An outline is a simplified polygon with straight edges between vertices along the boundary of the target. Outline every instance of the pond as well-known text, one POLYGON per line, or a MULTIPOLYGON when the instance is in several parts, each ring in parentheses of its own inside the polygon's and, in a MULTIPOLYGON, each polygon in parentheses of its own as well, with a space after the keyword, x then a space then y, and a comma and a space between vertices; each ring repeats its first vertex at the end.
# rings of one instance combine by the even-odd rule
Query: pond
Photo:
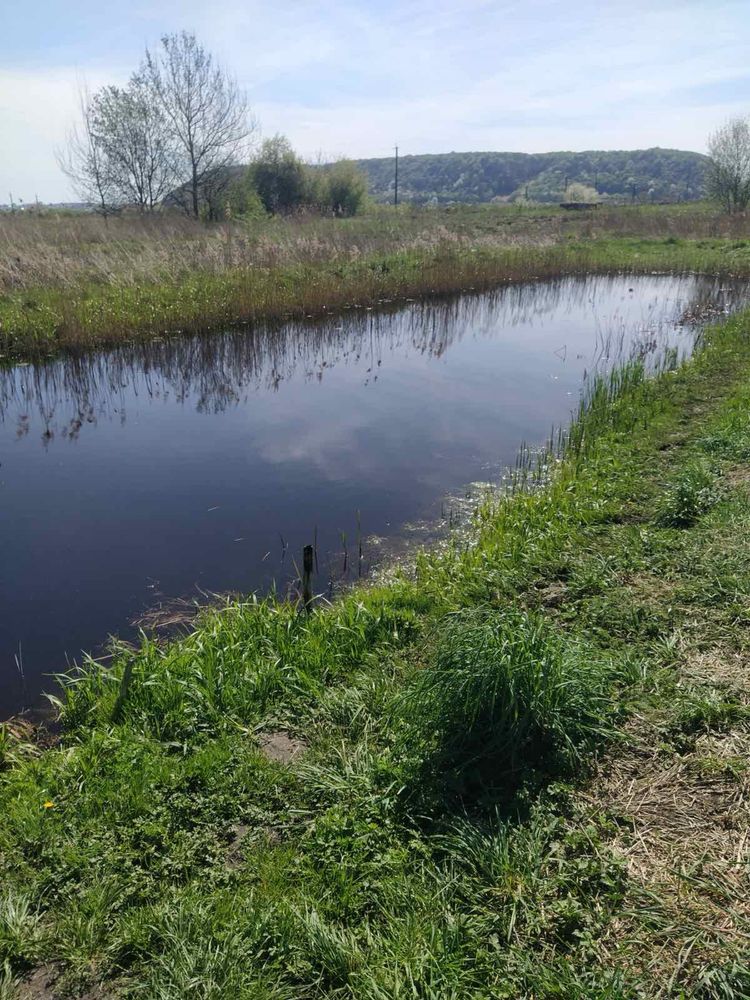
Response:
POLYGON ((40 691, 54 688, 50 675, 69 668, 85 651, 102 654, 109 634, 133 637, 135 618, 172 598, 203 599, 212 593, 286 590, 305 544, 317 542, 317 591, 326 592, 344 576, 366 571, 389 541, 408 534, 414 522, 441 518, 448 497, 475 481, 497 481, 523 441, 539 444, 570 417, 588 372, 605 369, 635 345, 646 352, 669 341, 688 352, 701 317, 732 309, 742 293, 706 278, 653 276, 580 278, 511 286, 489 293, 377 312, 354 310, 331 321, 128 345, 111 351, 0 370, 0 719, 39 701, 40 691))

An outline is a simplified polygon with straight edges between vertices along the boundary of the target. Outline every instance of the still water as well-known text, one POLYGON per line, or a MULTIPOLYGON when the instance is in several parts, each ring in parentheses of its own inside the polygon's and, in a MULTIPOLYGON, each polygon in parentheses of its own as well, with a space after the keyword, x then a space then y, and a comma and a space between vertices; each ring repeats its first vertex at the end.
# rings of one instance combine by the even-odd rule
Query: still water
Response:
POLYGON ((542 442, 575 408, 586 373, 606 368, 634 344, 646 351, 667 340, 689 352, 697 315, 734 308, 741 293, 703 278, 654 276, 585 278, 508 287, 493 293, 381 312, 355 311, 332 322, 171 340, 0 371, 0 719, 38 700, 40 691, 54 686, 50 676, 80 659, 82 650, 101 654, 109 634, 133 635, 132 621, 158 602, 210 592, 285 589, 304 545, 317 538, 319 592, 343 572, 345 549, 348 573, 357 573, 359 537, 365 566, 377 558, 378 539, 399 537, 416 519, 440 516, 442 498, 477 480, 497 480, 523 441, 542 442))

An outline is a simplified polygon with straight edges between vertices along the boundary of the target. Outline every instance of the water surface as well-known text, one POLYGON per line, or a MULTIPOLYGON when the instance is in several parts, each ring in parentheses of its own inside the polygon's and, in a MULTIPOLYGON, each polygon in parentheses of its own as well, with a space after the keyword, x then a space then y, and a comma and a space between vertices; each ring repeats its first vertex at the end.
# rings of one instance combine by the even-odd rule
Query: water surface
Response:
POLYGON ((345 548, 349 572, 357 572, 357 539, 362 536, 365 565, 379 549, 372 536, 395 537, 416 519, 440 514, 441 498, 473 481, 496 479, 523 441, 540 443, 575 407, 586 372, 611 365, 617 352, 636 342, 647 349, 666 338, 689 351, 695 325, 685 321, 709 303, 720 310, 731 307, 737 294, 702 278, 598 278, 506 287, 494 293, 407 307, 388 313, 355 311, 336 321, 157 342, 0 371, 0 719, 37 699, 41 689, 53 687, 49 677, 86 652, 100 653, 109 633, 133 634, 127 623, 164 598, 286 586, 304 545, 318 538, 319 591, 342 572, 345 548))

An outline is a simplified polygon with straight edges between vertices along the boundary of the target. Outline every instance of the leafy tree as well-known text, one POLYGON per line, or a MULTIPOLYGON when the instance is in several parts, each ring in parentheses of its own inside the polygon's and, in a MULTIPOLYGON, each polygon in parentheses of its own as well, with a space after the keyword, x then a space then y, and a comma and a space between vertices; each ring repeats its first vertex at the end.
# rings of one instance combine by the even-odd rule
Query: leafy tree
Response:
POLYGON ((250 168, 253 183, 262 203, 267 211, 273 213, 288 213, 301 207, 308 199, 309 185, 307 168, 300 158, 296 155, 287 138, 281 135, 277 135, 264 142, 258 155, 250 168))
POLYGON ((352 160, 341 160, 326 169, 323 178, 323 184, 326 206, 337 216, 354 216, 362 206, 367 192, 367 178, 352 160))

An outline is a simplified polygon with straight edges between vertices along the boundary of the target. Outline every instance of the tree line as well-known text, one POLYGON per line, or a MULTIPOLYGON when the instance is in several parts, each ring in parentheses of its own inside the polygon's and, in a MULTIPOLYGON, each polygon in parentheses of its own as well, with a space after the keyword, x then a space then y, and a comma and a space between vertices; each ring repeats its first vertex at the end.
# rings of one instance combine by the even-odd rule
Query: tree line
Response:
MULTIPOLYGON (((703 197, 707 158, 697 153, 668 149, 648 149, 624 151, 607 150, 576 152, 521 153, 511 152, 460 152, 401 156, 399 162, 399 188, 404 200, 427 204, 432 203, 507 201, 556 204, 564 198, 567 186, 577 182, 595 190, 597 198, 608 201, 682 201, 703 197)), ((359 166, 368 174, 370 195, 376 200, 387 203, 393 200, 393 158, 359 160, 359 166)))
POLYGON ((365 201, 366 179, 351 162, 343 161, 322 167, 309 167, 295 153, 287 139, 278 135, 263 142, 256 156, 251 157, 257 127, 245 95, 234 78, 190 32, 165 35, 156 51, 147 49, 141 64, 124 87, 106 86, 95 92, 81 91, 79 117, 57 159, 80 197, 105 217, 128 208, 149 214, 169 205, 197 218, 214 219, 261 209, 272 213, 296 211, 306 207, 342 215, 354 215, 365 201))

